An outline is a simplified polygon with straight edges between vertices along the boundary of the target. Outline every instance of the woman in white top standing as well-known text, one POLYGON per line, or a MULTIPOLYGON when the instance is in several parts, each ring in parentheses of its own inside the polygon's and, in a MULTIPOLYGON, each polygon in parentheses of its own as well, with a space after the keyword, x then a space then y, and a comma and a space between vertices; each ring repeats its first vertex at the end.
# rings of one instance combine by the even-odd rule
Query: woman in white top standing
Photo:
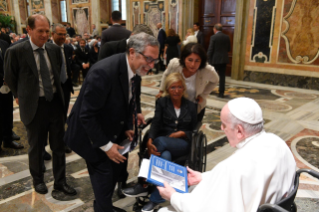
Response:
POLYGON ((172 73, 177 72, 181 73, 185 80, 186 84, 186 91, 188 95, 188 99, 193 102, 197 103, 197 111, 198 115, 197 120, 200 121, 202 120, 205 112, 206 101, 207 97, 218 84, 219 80, 219 77, 215 70, 213 66, 209 65, 207 62, 207 57, 205 49, 199 44, 193 43, 188 43, 183 49, 181 53, 180 59, 176 58, 172 59, 168 65, 167 68, 163 74, 159 94, 155 97, 160 98, 164 90, 165 90, 164 83, 167 76, 172 73))
POLYGON ((185 40, 184 39, 183 44, 184 46, 188 44, 189 43, 196 43, 198 42, 197 37, 196 37, 193 29, 192 28, 188 28, 190 29, 187 29, 187 35, 186 33, 185 40))

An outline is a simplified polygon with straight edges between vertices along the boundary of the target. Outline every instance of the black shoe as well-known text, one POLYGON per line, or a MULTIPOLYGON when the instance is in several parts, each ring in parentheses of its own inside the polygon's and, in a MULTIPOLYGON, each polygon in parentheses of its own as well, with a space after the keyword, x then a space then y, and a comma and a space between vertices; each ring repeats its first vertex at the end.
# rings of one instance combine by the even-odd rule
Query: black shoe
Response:
POLYGON ((112 207, 113 212, 126 212, 126 211, 120 208, 113 206, 112 207))
POLYGON ((44 194, 48 193, 48 191, 47 187, 45 183, 40 183, 36 185, 35 184, 34 188, 37 193, 44 194))
POLYGON ((158 204, 156 203, 154 203, 150 201, 145 205, 144 205, 141 211, 142 212, 153 212, 156 207, 157 209, 158 204))
POLYGON ((120 199, 127 197, 124 195, 122 190, 126 188, 126 183, 118 182, 118 187, 117 194, 120 199))
POLYGON ((65 153, 71 153, 72 151, 69 147, 65 145, 65 153))
POLYGON ((51 160, 52 156, 45 150, 44 149, 43 159, 46 160, 51 160))
POLYGON ((3 143, 3 147, 7 148, 20 149, 24 148, 24 146, 23 145, 18 143, 14 141, 9 141, 11 142, 5 142, 3 143))
POLYGON ((19 136, 15 134, 16 133, 12 131, 12 140, 20 140, 20 137, 19 136))
POLYGON ((43 170, 42 170, 44 174, 46 172, 46 168, 44 162, 43 164, 43 170))
POLYGON ((77 194, 76 190, 68 185, 69 184, 64 183, 64 184, 58 186, 54 185, 54 190, 57 190, 62 192, 67 195, 73 196, 77 194))
POLYGON ((224 98, 225 97, 224 94, 220 93, 221 94, 218 94, 219 99, 220 98, 224 98))
POLYGON ((136 185, 130 188, 123 189, 122 191, 125 196, 133 197, 137 197, 146 196, 149 194, 149 187, 144 188, 142 184, 138 183, 136 185))

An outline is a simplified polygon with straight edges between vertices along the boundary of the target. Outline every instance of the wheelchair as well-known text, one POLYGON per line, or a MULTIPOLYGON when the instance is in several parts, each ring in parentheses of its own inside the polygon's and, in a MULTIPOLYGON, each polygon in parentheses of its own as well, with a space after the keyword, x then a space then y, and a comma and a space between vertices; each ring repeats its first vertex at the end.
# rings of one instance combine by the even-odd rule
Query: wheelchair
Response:
MULTIPOLYGON (((198 122, 195 129, 192 134, 191 147, 188 155, 185 155, 178 158, 175 158, 172 162, 176 163, 183 166, 187 166, 196 171, 202 172, 206 172, 206 166, 207 158, 206 153, 207 149, 207 140, 206 136, 200 129, 202 123, 198 122)), ((148 158, 148 154, 146 146, 149 138, 148 133, 149 135, 149 130, 146 131, 144 136, 142 139, 142 132, 145 128, 151 124, 153 118, 148 118, 145 124, 140 125, 138 129, 139 139, 139 150, 138 154, 139 158, 139 166, 144 158, 148 158)), ((136 197, 136 202, 133 206, 133 211, 141 211, 142 207, 149 201, 149 197, 136 197)))
POLYGON ((296 173, 294 181, 294 188, 288 196, 283 199, 279 201, 274 204, 264 204, 260 206, 259 207, 257 211, 258 212, 297 212, 297 207, 294 201, 295 197, 296 196, 299 184, 299 178, 301 173, 305 172, 318 179, 319 179, 319 173, 313 170, 309 169, 299 169, 296 173))

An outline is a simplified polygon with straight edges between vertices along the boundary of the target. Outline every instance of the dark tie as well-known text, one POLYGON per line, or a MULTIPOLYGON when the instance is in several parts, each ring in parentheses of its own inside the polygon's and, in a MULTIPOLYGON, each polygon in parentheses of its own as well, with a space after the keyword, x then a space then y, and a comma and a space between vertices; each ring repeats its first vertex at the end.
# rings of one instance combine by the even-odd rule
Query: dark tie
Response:
POLYGON ((138 132, 137 121, 137 115, 136 100, 135 83, 136 78, 134 76, 131 80, 132 88, 132 92, 131 107, 131 111, 134 116, 133 125, 134 123, 134 135, 132 143, 131 141, 130 151, 132 151, 137 145, 138 132))
POLYGON ((61 83, 65 83, 67 79, 66 68, 66 64, 64 52, 64 50, 61 46, 62 60, 62 64, 60 77, 61 81, 61 83))
POLYGON ((43 48, 39 48, 36 50, 39 54, 40 58, 40 72, 42 80, 45 97, 47 101, 51 101, 53 98, 53 89, 51 83, 50 75, 48 67, 46 63, 46 61, 44 55, 44 50, 43 48))

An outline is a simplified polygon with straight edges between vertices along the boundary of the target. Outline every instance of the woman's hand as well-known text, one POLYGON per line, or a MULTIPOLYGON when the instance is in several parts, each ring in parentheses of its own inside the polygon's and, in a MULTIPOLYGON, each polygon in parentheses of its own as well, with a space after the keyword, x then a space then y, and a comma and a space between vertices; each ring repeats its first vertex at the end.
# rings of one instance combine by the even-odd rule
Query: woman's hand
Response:
POLYGON ((183 131, 178 131, 176 132, 175 132, 169 135, 169 137, 174 138, 181 138, 186 136, 185 132, 183 131))
POLYGON ((199 104, 203 102, 203 99, 199 94, 196 99, 198 103, 199 104))
POLYGON ((161 98, 161 97, 163 93, 163 91, 158 91, 160 92, 156 95, 156 99, 161 98))
POLYGON ((148 140, 147 146, 149 155, 150 156, 152 154, 156 156, 160 156, 160 154, 161 153, 157 152, 157 149, 155 145, 151 143, 153 142, 151 138, 148 140))

